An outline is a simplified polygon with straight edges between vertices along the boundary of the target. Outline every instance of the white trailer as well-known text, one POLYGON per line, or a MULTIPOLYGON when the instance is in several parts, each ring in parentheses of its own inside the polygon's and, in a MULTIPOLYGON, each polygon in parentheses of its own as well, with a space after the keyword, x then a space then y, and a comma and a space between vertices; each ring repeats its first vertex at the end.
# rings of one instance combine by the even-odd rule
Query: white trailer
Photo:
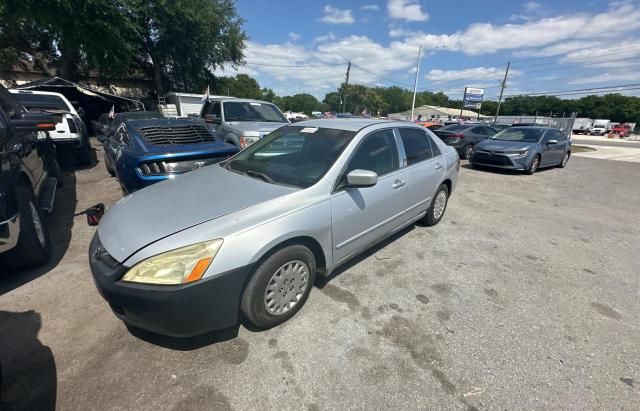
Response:
MULTIPOLYGON (((187 117, 190 115, 198 116, 201 110, 203 103, 204 94, 196 94, 176 92, 169 92, 167 95, 167 102, 176 106, 178 115, 180 117, 187 117)), ((211 95, 208 97, 213 98, 222 97, 226 98, 226 96, 219 96, 211 95)))
POLYGON ((573 125, 573 130, 571 131, 575 134, 589 134, 593 125, 593 120, 589 118, 576 118, 573 125))

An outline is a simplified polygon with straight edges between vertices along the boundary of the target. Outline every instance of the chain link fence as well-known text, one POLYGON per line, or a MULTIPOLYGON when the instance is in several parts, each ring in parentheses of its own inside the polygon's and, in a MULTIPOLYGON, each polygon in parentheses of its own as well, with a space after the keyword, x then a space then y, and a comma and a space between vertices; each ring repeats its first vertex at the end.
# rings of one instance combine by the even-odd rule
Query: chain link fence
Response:
POLYGON ((498 116, 497 120, 494 124, 501 125, 516 125, 514 124, 532 125, 557 128, 563 131, 566 135, 570 136, 574 126, 575 117, 556 117, 534 116, 498 116))

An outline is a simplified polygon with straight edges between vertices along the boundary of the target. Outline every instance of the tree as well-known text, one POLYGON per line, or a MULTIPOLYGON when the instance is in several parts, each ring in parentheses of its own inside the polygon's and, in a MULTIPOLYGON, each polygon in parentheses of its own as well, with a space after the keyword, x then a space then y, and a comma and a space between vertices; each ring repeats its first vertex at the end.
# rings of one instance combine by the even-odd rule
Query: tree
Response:
POLYGON ((157 0, 136 2, 131 13, 136 18, 140 32, 140 52, 147 63, 144 67, 154 80, 156 90, 160 95, 169 87, 192 92, 200 92, 208 82, 212 71, 227 64, 238 65, 243 62, 243 51, 246 39, 246 35, 241 27, 243 20, 237 15, 234 0, 157 0))

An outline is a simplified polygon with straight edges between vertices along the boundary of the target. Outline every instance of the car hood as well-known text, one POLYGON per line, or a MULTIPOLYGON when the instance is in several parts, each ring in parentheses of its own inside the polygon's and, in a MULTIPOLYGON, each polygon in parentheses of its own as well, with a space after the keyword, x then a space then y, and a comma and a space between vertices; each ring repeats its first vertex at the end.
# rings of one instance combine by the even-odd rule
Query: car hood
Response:
POLYGON ((536 145, 536 143, 528 142, 508 141, 504 141, 487 139, 479 143, 476 147, 477 150, 494 151, 517 151, 526 150, 536 145))
POLYGON ((226 122, 225 124, 229 127, 240 133, 247 131, 252 131, 259 132, 262 134, 266 134, 271 132, 290 123, 270 122, 226 122))
POLYGON ((153 185, 127 196, 111 207, 101 220, 98 230, 101 243, 114 259, 122 263, 137 251, 154 242, 178 232, 202 223, 292 193, 300 189, 272 184, 229 171, 218 165, 212 165, 153 185))

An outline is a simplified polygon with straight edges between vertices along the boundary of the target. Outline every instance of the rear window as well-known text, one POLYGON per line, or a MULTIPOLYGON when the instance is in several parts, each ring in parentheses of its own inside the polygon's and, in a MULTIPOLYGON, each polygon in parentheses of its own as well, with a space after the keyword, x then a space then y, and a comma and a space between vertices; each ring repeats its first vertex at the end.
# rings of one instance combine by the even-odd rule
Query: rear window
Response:
POLYGON ((48 109, 70 111, 69 107, 61 97, 54 95, 28 94, 24 93, 19 93, 14 95, 18 101, 30 111, 41 109, 45 110, 48 109))

